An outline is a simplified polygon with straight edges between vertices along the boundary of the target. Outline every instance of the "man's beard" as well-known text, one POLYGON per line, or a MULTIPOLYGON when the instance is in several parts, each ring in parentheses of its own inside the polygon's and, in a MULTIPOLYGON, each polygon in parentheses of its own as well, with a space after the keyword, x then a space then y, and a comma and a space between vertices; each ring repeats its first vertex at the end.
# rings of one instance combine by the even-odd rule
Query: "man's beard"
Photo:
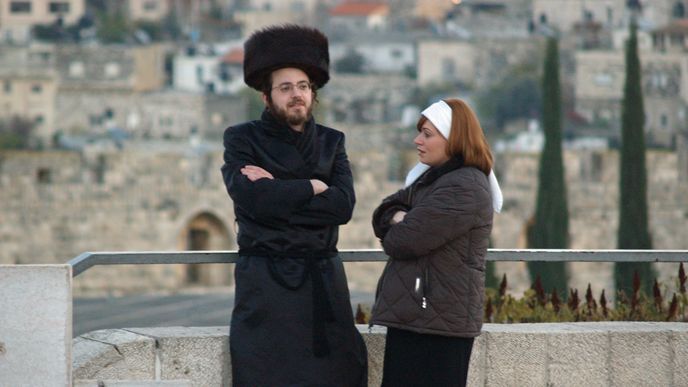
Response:
POLYGON ((307 106, 304 100, 297 98, 293 98, 287 105, 285 109, 275 105, 272 101, 268 101, 268 108, 277 119, 285 122, 291 126, 300 126, 310 119, 312 115, 312 104, 306 107, 306 112, 302 114, 300 110, 290 112, 289 109, 297 105, 307 106))

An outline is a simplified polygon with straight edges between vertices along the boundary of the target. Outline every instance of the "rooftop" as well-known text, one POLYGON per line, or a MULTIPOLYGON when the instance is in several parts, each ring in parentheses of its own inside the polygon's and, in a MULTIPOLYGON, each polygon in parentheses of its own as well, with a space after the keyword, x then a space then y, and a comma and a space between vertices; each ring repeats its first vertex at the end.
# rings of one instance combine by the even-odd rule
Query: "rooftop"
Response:
POLYGON ((386 3, 378 2, 345 2, 331 9, 329 14, 332 16, 368 16, 378 14, 385 14, 389 12, 389 7, 386 3))

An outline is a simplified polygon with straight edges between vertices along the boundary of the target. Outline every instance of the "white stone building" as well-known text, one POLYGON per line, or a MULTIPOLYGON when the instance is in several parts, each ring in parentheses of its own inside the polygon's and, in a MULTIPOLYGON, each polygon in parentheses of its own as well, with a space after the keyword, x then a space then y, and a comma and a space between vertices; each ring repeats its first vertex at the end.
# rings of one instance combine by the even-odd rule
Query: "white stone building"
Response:
POLYGON ((233 94, 245 87, 243 80, 243 50, 241 40, 224 44, 200 45, 187 49, 183 52, 176 55, 173 61, 173 86, 176 90, 199 93, 233 94))
POLYGON ((330 41, 330 60, 333 65, 339 60, 353 53, 357 54, 363 57, 364 61, 363 66, 363 71, 367 73, 395 73, 399 74, 408 72, 415 69, 416 63, 416 48, 415 41, 405 36, 393 35, 368 34, 361 36, 354 36, 349 38, 344 41, 330 41))

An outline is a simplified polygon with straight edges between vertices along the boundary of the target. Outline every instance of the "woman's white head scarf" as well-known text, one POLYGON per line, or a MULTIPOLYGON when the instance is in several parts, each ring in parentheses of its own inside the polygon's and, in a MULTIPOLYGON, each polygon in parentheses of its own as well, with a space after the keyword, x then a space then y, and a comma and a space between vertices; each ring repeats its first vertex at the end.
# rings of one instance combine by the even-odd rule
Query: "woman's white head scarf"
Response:
MULTIPOLYGON (((441 100, 431 105, 421 112, 438 130, 447 141, 451 130, 452 114, 451 107, 445 102, 441 100)), ((502 207, 503 199, 499 183, 492 169, 488 177, 490 185, 493 208, 495 212, 499 213, 502 207)), ((414 182, 426 171, 431 167, 423 163, 419 163, 409 171, 405 181, 405 187, 410 186, 414 182)))

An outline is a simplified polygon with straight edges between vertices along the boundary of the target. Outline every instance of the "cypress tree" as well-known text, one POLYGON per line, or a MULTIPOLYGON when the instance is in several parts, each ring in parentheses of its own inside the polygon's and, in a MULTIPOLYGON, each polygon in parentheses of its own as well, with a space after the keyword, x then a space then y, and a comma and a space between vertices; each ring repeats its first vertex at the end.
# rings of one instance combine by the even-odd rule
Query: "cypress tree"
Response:
MULTIPOLYGON (((568 248, 568 214, 562 150, 562 130, 561 95, 559 73, 559 62, 558 43, 555 37, 548 37, 542 84, 543 95, 542 122, 545 138, 545 144, 540 156, 539 169, 539 183, 537 195, 536 213, 532 224, 527 233, 529 248, 554 249, 568 248)), ((567 289, 567 280, 564 262, 528 262, 528 268, 533 282, 539 274, 544 290, 549 291, 554 288, 561 289, 567 289)))
MULTIPOLYGON (((637 27, 634 20, 630 26, 630 36, 626 44, 626 73, 622 106, 620 172, 619 193, 620 191, 618 240, 617 245, 619 249, 651 249, 652 245, 648 227, 644 126, 645 119, 643 98, 641 86, 641 67, 638 54, 637 43, 637 27)), ((615 268, 615 280, 617 290, 624 290, 627 296, 631 294, 633 274, 637 270, 641 278, 642 288, 649 295, 652 280, 654 276, 651 263, 647 262, 639 263, 616 263, 615 268)))

